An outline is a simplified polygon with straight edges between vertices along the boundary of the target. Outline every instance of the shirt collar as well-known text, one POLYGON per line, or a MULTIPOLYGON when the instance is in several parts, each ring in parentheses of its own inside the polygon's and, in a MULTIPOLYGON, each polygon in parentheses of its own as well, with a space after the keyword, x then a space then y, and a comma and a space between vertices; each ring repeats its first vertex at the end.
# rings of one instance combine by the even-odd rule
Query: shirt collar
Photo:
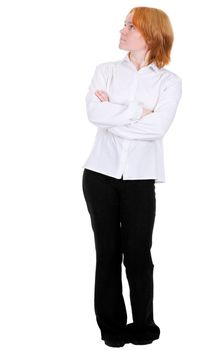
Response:
MULTIPOLYGON (((151 63, 148 65, 141 68, 142 69, 146 68, 146 69, 150 68, 148 69, 153 69, 155 71, 159 71, 159 69, 153 61, 152 63, 151 63)), ((131 64, 132 65, 134 65, 130 59, 129 58, 128 53, 127 53, 122 60, 122 62, 126 63, 127 62, 131 64)))

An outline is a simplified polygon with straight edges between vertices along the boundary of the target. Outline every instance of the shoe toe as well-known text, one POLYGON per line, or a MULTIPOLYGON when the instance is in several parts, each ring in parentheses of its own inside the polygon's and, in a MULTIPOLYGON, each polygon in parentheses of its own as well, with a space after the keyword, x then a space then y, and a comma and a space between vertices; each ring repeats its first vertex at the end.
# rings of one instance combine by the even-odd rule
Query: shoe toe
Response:
POLYGON ((126 344, 125 343, 124 341, 114 341, 104 340, 105 344, 111 347, 122 347, 126 344))

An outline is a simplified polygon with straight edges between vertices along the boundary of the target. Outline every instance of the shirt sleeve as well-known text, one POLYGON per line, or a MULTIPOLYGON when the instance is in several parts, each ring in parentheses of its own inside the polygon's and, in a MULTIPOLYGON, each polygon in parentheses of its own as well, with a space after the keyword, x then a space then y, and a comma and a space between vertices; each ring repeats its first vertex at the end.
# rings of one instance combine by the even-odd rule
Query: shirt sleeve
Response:
POLYGON ((134 140, 153 140, 162 138, 165 134, 169 128, 175 116, 179 102, 181 98, 182 92, 182 79, 178 76, 175 75, 167 79, 166 83, 161 92, 157 104, 152 113, 144 116, 140 119, 126 126, 116 126, 108 128, 108 132, 125 139, 134 140))
POLYGON ((137 101, 132 101, 127 104, 119 104, 113 103, 106 101, 101 102, 99 98, 95 94, 95 90, 102 90, 106 91, 107 87, 107 82, 109 78, 109 67, 105 63, 97 66, 90 84, 88 92, 86 96, 86 108, 88 119, 89 121, 98 127, 103 128, 107 128, 113 126, 121 126, 130 124, 141 118, 143 108, 137 101))

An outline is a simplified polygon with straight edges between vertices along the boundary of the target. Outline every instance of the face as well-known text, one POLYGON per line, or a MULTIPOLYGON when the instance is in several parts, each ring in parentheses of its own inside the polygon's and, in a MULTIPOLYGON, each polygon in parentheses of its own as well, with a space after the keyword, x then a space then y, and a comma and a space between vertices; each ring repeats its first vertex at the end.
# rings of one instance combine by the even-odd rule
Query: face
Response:
POLYGON ((119 48, 124 50, 131 51, 147 50, 148 47, 142 35, 136 28, 132 23, 132 19, 133 15, 132 13, 127 15, 125 20, 123 29, 120 30, 121 35, 120 36, 119 48))

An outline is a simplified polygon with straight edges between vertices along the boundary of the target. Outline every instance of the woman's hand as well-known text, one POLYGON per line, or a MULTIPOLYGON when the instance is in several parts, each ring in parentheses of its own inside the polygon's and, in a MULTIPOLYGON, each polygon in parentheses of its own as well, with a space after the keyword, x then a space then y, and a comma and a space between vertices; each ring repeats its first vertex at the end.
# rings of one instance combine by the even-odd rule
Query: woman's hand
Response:
POLYGON ((147 108, 144 108, 143 106, 143 112, 141 116, 142 117, 153 112, 154 111, 147 108))
POLYGON ((105 91, 101 90, 96 90, 95 95, 99 98, 101 102, 108 101, 109 101, 109 99, 108 95, 105 91))

